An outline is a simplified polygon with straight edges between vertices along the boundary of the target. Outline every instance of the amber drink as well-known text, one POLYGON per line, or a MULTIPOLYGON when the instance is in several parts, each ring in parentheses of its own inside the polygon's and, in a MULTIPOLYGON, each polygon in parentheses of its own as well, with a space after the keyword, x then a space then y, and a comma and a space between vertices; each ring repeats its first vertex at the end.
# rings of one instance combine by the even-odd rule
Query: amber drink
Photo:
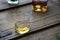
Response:
POLYGON ((34 12, 46 12, 47 10, 47 0, 32 0, 33 3, 32 6, 34 12))
POLYGON ((30 28, 30 26, 29 22, 25 21, 19 21, 15 23, 15 28, 17 33, 22 34, 29 32, 30 28))

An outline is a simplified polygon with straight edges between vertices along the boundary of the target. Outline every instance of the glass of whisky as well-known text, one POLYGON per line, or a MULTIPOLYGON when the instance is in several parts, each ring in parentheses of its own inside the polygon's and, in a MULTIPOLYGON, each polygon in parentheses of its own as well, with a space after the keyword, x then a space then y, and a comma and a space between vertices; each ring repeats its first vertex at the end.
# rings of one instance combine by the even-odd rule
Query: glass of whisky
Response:
POLYGON ((18 0, 8 0, 6 1, 10 4, 18 4, 18 0))
POLYGON ((29 22, 25 20, 26 21, 19 21, 15 23, 15 28, 16 32, 20 34, 24 34, 28 32, 29 32, 30 28, 30 26, 29 22))
POLYGON ((15 20, 15 24, 14 22, 16 32, 19 34, 24 34, 29 32, 31 27, 30 26, 30 14, 26 12, 27 13, 23 12, 19 12, 21 13, 18 13, 14 16, 15 20))
POLYGON ((32 0, 33 4, 32 3, 32 8, 34 12, 46 12, 47 10, 47 0, 32 0))

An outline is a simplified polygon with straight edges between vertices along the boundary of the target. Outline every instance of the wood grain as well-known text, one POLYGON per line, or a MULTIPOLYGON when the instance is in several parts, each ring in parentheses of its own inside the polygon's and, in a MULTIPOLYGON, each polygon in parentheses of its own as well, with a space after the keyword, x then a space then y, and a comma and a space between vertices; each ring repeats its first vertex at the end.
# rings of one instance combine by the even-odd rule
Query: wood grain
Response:
POLYGON ((19 0, 19 4, 15 5, 11 5, 7 3, 7 0, 0 0, 0 12, 2 10, 9 9, 15 7, 26 4, 32 2, 32 0, 22 0, 24 1, 20 0, 19 0))
POLYGON ((11 35, 4 38, 6 39, 10 39, 18 36, 22 36, 23 35, 18 35, 15 31, 14 26, 15 28, 14 23, 17 21, 24 20, 23 17, 26 17, 27 20, 29 18, 30 19, 31 27, 30 32, 32 32, 36 30, 41 29, 47 27, 51 25, 53 25, 57 23, 60 23, 60 8, 59 10, 60 7, 56 5, 50 1, 48 3, 48 7, 49 7, 47 12, 45 13, 38 13, 40 14, 34 13, 33 14, 32 9, 31 6, 33 5, 29 5, 18 8, 5 11, 1 12, 0 13, 0 31, 12 31, 14 33, 11 35))

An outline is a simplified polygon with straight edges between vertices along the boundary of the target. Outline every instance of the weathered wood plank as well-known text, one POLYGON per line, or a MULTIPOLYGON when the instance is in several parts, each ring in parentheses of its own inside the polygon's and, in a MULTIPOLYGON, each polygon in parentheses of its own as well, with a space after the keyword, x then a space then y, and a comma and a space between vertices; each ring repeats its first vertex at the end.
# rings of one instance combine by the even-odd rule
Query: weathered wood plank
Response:
POLYGON ((49 6, 48 12, 43 14, 44 13, 37 14, 32 12, 32 8, 30 7, 33 5, 28 5, 23 7, 10 10, 2 12, 0 12, 0 31, 12 31, 14 33, 11 35, 4 38, 9 39, 19 36, 19 35, 16 34, 14 28, 14 24, 16 21, 23 20, 22 17, 26 17, 27 18, 25 19, 30 18, 31 25, 31 29, 30 32, 37 30, 42 28, 47 27, 56 23, 59 23, 60 21, 60 8, 59 10, 60 7, 55 5, 54 3, 50 2, 48 2, 48 8, 49 6), (23 13, 22 14, 22 12, 23 12, 23 13), (11 30, 11 28, 12 28, 12 29, 11 30))
POLYGON ((32 2, 32 0, 22 0, 24 1, 20 0, 19 0, 19 4, 15 5, 11 5, 7 3, 7 0, 0 0, 0 11, 5 9, 9 9, 10 8, 15 7, 26 4, 32 2))
POLYGON ((28 36, 22 38, 16 39, 19 40, 56 40, 56 34, 60 33, 60 26, 56 26, 56 27, 46 30, 39 32, 38 32, 34 34, 32 34, 28 36))

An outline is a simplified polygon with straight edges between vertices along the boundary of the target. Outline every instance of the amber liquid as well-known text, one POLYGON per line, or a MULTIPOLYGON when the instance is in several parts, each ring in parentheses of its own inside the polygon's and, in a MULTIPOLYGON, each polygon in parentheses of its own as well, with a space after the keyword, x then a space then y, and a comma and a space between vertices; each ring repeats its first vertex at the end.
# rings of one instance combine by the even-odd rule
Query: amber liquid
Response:
POLYGON ((30 27, 30 25, 28 24, 24 24, 26 25, 22 25, 24 26, 22 27, 15 25, 16 32, 20 34, 23 34, 29 31, 30 27))
POLYGON ((47 10, 47 1, 42 1, 38 0, 40 1, 36 0, 36 1, 33 0, 33 4, 32 5, 33 11, 38 12, 46 12, 47 10))

